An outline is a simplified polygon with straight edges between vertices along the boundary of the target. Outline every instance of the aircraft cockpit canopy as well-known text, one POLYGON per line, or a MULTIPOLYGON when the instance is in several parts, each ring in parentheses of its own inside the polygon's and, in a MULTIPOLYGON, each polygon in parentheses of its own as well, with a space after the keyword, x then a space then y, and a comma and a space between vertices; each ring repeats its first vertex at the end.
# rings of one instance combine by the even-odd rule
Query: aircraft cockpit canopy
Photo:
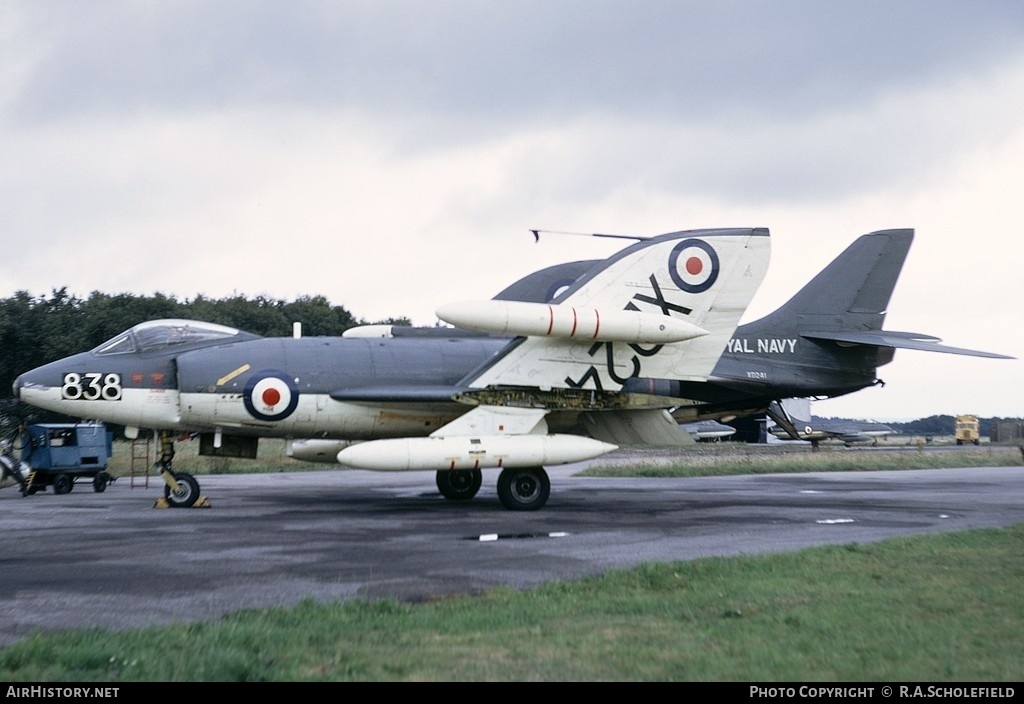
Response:
POLYGON ((243 339, 253 339, 257 336, 226 326, 206 322, 177 319, 163 319, 141 323, 107 341, 93 350, 94 354, 102 356, 143 352, 152 352, 172 347, 192 346, 206 346, 237 341, 243 339))

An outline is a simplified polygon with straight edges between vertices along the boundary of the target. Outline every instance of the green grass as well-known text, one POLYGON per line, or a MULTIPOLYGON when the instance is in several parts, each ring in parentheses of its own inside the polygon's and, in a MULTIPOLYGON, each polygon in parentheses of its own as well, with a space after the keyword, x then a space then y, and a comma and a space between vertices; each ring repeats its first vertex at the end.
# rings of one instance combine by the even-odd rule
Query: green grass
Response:
POLYGON ((808 549, 784 554, 653 564, 577 581, 557 582, 523 592, 508 589, 420 604, 356 600, 239 612, 220 621, 117 633, 94 629, 33 636, 0 652, 0 679, 8 681, 563 681, 843 681, 1014 682, 1024 676, 1024 589, 1024 562, 1020 558, 1024 526, 808 549))
POLYGON ((684 477, 716 475, 813 472, 871 471, 957 467, 1024 466, 1024 452, 1017 446, 988 445, 966 447, 904 448, 859 450, 832 445, 822 446, 817 450, 804 446, 791 448, 723 443, 671 452, 655 453, 652 457, 628 463, 598 463, 579 474, 583 476, 626 477, 684 477))

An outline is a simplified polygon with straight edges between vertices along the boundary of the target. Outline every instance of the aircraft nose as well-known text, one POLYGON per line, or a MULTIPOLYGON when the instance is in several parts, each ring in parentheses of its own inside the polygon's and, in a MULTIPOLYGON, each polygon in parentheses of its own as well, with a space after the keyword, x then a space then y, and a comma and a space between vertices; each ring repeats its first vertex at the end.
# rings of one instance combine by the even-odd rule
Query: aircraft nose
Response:
POLYGON ((35 384, 41 381, 38 368, 21 374, 15 378, 12 384, 12 395, 14 399, 21 400, 22 390, 35 384))

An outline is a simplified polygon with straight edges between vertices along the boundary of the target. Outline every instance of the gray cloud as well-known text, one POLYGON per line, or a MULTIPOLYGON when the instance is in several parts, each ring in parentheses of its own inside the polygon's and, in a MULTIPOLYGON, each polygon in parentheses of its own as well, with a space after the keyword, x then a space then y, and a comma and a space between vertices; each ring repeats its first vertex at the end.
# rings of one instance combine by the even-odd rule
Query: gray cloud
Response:
POLYGON ((870 101, 876 94, 938 79, 943 75, 977 71, 1020 49, 1024 26, 1024 5, 1007 2, 682 2, 678 0, 515 2, 469 2, 457 2, 91 2, 25 2, 5 8, 33 48, 34 60, 9 107, 20 120, 66 119, 80 113, 219 110, 226 105, 294 105, 349 108, 372 114, 456 125, 460 133, 486 118, 488 131, 588 112, 638 117, 660 112, 687 122, 742 115, 754 119, 792 118, 870 101))

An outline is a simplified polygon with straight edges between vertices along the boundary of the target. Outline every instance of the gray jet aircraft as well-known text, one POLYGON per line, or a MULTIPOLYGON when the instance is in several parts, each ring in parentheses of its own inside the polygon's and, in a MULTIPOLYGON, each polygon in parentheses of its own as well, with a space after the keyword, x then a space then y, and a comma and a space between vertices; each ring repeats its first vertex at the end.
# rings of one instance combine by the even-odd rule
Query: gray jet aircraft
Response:
POLYGON ((144 427, 160 432, 159 466, 169 506, 190 507, 201 497, 197 479, 173 466, 175 438, 182 433, 199 434, 201 454, 255 456, 259 437, 293 438, 297 457, 315 448, 343 466, 385 471, 432 470, 441 494, 449 500, 471 500, 481 487, 483 469, 498 469, 497 489, 502 505, 513 510, 537 510, 546 504, 551 486, 544 466, 592 459, 625 444, 678 444, 682 423, 763 413, 779 398, 842 395, 879 383, 875 369, 891 361, 895 347, 995 357, 1000 355, 938 345, 936 337, 881 330, 888 301, 912 239, 913 230, 886 230, 861 237, 780 309, 761 320, 737 327, 768 266, 769 232, 765 228, 686 230, 637 241, 608 259, 556 265, 527 276, 492 299, 444 305, 437 314, 453 328, 358 327, 342 337, 263 338, 237 329, 195 321, 161 320, 143 322, 87 352, 47 364, 17 377, 12 391, 23 402, 68 415, 125 425, 129 438, 144 427))
POLYGON ((811 413, 809 399, 787 399, 772 405, 773 412, 787 418, 796 432, 795 436, 782 425, 774 425, 767 430, 779 439, 809 441, 815 448, 823 440, 837 440, 849 446, 854 444, 869 443, 876 445, 879 438, 895 434, 898 432, 888 425, 872 421, 815 419, 811 413))
POLYGON ((684 424, 684 428, 695 441, 717 442, 736 433, 735 427, 720 423, 712 419, 706 419, 700 421, 684 424))

